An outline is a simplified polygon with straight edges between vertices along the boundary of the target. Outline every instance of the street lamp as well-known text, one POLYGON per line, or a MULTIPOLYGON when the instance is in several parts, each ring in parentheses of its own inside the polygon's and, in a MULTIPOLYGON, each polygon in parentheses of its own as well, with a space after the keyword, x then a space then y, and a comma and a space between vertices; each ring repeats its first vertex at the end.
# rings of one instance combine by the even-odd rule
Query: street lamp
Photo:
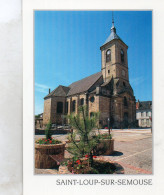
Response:
POLYGON ((108 124, 109 136, 110 134, 110 118, 108 118, 108 124))

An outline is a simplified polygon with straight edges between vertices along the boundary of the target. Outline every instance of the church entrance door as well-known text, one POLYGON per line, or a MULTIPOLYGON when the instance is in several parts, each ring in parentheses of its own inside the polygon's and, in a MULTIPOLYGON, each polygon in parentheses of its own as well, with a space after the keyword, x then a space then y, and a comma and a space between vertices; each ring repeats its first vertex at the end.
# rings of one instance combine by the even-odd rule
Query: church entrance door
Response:
POLYGON ((128 112, 125 112, 124 115, 124 119, 123 124, 124 122, 124 128, 127 128, 128 126, 128 112))

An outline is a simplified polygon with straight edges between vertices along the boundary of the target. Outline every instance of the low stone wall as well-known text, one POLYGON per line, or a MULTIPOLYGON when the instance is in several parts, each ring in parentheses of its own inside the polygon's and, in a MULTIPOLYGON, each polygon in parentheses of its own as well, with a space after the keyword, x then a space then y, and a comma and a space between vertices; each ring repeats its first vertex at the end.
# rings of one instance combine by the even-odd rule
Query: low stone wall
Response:
MULTIPOLYGON (((58 130, 50 130, 52 133, 52 135, 59 134, 66 134, 71 132, 71 130, 68 130, 60 129, 58 130)), ((45 135, 45 130, 43 130, 35 129, 35 135, 45 135)))

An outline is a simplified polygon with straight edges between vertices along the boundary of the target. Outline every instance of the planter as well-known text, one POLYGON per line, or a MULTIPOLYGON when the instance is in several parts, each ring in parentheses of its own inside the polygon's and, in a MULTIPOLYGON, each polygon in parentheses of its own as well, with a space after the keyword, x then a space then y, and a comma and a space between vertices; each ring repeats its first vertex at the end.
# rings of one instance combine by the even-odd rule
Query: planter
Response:
MULTIPOLYGON (((124 174, 124 169, 121 165, 116 162, 109 162, 115 167, 115 171, 114 169, 113 173, 101 173, 104 174, 124 174)), ((63 165, 62 165, 58 167, 60 168, 59 169, 58 174, 76 174, 71 172, 70 172, 67 166, 63 165)), ((104 163, 107 162, 109 161, 104 161, 104 163)), ((101 174, 100 172, 99 174, 101 174)))
POLYGON ((113 153, 114 151, 114 139, 104 139, 100 140, 100 143, 99 143, 94 151, 94 155, 109 155, 113 153))
POLYGON ((62 143, 58 144, 48 144, 50 145, 44 144, 35 144, 35 168, 44 169, 48 169, 53 168, 59 165, 56 160, 55 161, 52 157, 56 156, 58 160, 59 158, 59 157, 64 159, 65 143, 62 143))

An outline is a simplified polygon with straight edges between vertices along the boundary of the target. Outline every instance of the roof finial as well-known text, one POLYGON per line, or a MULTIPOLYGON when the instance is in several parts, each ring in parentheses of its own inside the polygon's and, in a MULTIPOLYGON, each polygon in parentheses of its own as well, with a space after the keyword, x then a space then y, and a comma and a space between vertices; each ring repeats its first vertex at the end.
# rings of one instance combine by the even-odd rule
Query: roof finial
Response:
POLYGON ((114 14, 112 10, 112 24, 111 31, 115 33, 116 33, 116 28, 114 26, 114 14))
POLYGON ((112 10, 112 26, 114 26, 114 14, 112 10))

